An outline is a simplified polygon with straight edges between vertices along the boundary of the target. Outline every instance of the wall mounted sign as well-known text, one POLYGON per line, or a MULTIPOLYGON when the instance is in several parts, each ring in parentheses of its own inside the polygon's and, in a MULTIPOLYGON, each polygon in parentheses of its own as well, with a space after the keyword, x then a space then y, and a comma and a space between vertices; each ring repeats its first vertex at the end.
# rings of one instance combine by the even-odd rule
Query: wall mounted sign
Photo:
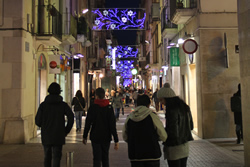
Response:
POLYGON ((140 8, 134 9, 126 9, 112 8, 108 9, 104 8, 98 8, 92 10, 94 21, 93 28, 91 29, 96 30, 128 30, 126 29, 133 30, 144 29, 144 24, 146 16, 146 14, 145 9, 138 9, 140 8), (143 16, 139 19, 138 16, 143 16))
POLYGON ((58 55, 49 55, 49 74, 59 74, 61 73, 60 64, 60 56, 58 55))
POLYGON ((183 47, 184 52, 188 54, 192 54, 196 52, 198 48, 198 45, 196 41, 192 39, 189 39, 185 40, 182 47, 183 47))
POLYGON ((173 66, 180 66, 179 53, 179 48, 177 47, 172 47, 169 49, 170 53, 170 65, 173 66))

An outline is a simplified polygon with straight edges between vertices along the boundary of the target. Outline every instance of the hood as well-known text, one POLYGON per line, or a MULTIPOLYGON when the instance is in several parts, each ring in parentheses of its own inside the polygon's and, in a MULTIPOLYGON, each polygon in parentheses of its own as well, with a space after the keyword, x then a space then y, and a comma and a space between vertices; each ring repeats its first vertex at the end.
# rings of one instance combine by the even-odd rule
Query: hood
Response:
POLYGON ((95 99, 94 104, 96 104, 100 106, 100 107, 104 107, 109 105, 109 100, 107 99, 95 99))
POLYGON ((45 102, 50 103, 57 103, 62 102, 63 99, 62 96, 58 95, 48 95, 47 97, 46 95, 45 102))
POLYGON ((129 118, 136 122, 138 122, 146 118, 149 114, 153 112, 153 111, 145 106, 138 106, 129 116, 129 118))

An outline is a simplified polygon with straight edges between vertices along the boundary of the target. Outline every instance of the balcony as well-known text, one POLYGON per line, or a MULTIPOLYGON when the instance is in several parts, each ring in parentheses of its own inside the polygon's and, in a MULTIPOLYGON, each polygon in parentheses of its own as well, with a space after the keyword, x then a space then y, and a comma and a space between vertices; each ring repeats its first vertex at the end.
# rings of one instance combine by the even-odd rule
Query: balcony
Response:
POLYGON ((160 4, 158 3, 152 3, 151 10, 151 14, 150 18, 151 22, 150 20, 151 24, 153 21, 159 21, 160 19, 160 4))
POLYGON ((171 22, 178 25, 179 24, 185 24, 190 18, 194 16, 197 10, 197 4, 196 0, 190 0, 188 4, 186 0, 184 4, 182 3, 177 3, 176 9, 174 14, 171 18, 171 22))
POLYGON ((71 15, 70 16, 70 21, 68 21, 66 22, 67 26, 67 30, 66 30, 65 34, 63 34, 62 39, 63 43, 62 41, 62 45, 72 45, 76 43, 77 41, 76 42, 77 36, 77 19, 71 15))
POLYGON ((36 39, 38 43, 41 43, 50 46, 58 46, 62 41, 62 15, 57 10, 54 6, 50 5, 38 5, 37 8, 38 17, 37 22, 36 39))
POLYGON ((165 38, 169 38, 172 39, 178 32, 178 26, 170 21, 169 19, 171 16, 171 11, 170 13, 171 9, 170 6, 165 6, 162 11, 161 16, 162 20, 161 18, 161 29, 162 33, 165 38))

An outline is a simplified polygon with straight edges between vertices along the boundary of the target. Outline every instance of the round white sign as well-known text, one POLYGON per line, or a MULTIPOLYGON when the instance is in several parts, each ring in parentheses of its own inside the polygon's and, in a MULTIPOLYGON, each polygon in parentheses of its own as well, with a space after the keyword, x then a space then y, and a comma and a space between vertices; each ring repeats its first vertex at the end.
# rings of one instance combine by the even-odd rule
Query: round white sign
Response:
POLYGON ((198 48, 198 45, 196 41, 192 39, 186 39, 188 40, 184 40, 186 41, 184 42, 182 47, 183 47, 184 52, 188 54, 192 54, 196 52, 198 48))

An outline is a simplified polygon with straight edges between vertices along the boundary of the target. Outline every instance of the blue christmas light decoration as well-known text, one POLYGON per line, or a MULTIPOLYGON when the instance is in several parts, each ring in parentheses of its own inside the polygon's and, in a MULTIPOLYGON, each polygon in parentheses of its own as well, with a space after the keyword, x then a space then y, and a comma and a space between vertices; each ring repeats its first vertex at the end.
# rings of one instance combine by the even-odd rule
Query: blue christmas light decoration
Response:
POLYGON ((133 66, 134 60, 119 60, 116 65, 116 71, 119 72, 120 72, 120 76, 124 79, 123 86, 125 86, 125 87, 130 84, 131 84, 131 80, 133 76, 131 70, 132 69, 134 68, 134 64, 133 66))
POLYGON ((123 84, 124 87, 128 87, 127 86, 132 84, 132 80, 128 78, 125 78, 123 84))
POLYGON ((136 58, 138 53, 138 49, 136 48, 135 48, 128 46, 117 46, 116 49, 117 47, 116 52, 116 57, 121 58, 136 58))
POLYGON ((94 23, 93 30, 101 30, 106 28, 107 30, 110 29, 114 30, 139 29, 144 29, 144 24, 146 16, 145 9, 144 11, 143 18, 139 19, 137 19, 137 12, 135 12, 139 9, 122 9, 115 8, 111 9, 95 9, 92 11, 96 16, 94 23))

